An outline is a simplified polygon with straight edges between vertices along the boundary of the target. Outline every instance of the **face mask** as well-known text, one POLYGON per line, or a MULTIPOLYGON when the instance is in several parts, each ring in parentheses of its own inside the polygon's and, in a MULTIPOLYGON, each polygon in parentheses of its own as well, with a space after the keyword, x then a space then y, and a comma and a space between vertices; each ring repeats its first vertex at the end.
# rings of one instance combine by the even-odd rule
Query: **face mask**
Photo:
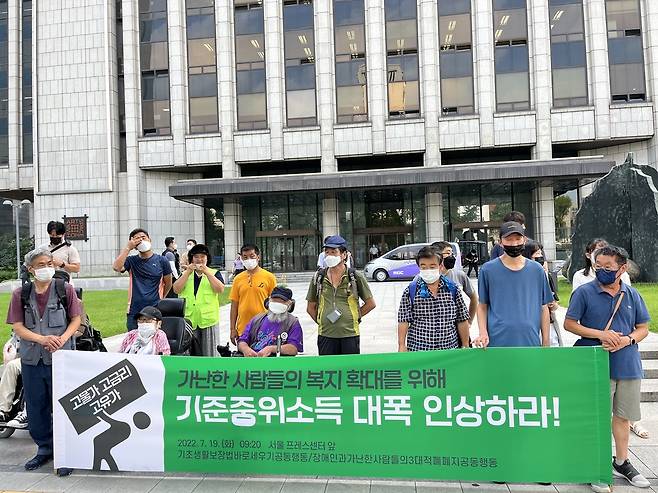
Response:
POLYGON ((543 265, 545 262, 545 258, 542 256, 538 257, 535 257, 534 260, 540 264, 543 265))
POLYGON ((51 244, 56 245, 57 245, 61 244, 62 241, 62 237, 51 237, 50 240, 51 240, 51 244))
POLYGON ((138 246, 137 244, 136 251, 137 249, 140 253, 144 253, 147 252, 151 250, 151 244, 149 241, 143 240, 138 246))
POLYGON ((440 273, 439 269, 428 269, 426 270, 420 270, 420 277, 428 284, 432 284, 437 281, 440 277, 440 273))
POLYGON ((190 251, 193 247, 195 245, 191 244, 187 244, 186 247, 187 251, 190 251))
POLYGON ((243 260, 243 264, 244 266, 247 270, 251 270, 255 269, 258 265, 258 259, 255 259, 251 258, 249 259, 243 260))
POLYGON ((324 260, 326 265, 330 268, 338 265, 342 262, 342 258, 339 256, 327 255, 324 260))
POLYGON ((283 303, 277 302, 270 302, 268 306, 269 311, 270 311, 275 314, 282 314, 288 311, 288 305, 283 303))
POLYGON ((607 271, 603 269, 597 269, 596 272, 596 277, 599 282, 603 285, 610 285, 614 283, 617 279, 617 274, 618 270, 616 271, 607 271))
POLYGON ((521 255, 524 249, 525 245, 518 245, 514 246, 503 246, 506 254, 511 257, 517 257, 521 255))
POLYGON ((157 330, 156 325, 150 322, 145 323, 139 323, 137 328, 139 336, 142 340, 148 340, 152 338, 155 334, 157 330))
POLYGON ((443 259, 443 264, 447 270, 453 269, 456 263, 456 257, 454 256, 450 256, 443 259))
POLYGON ((55 269, 52 267, 44 267, 46 268, 35 269, 34 274, 36 280, 44 282, 52 279, 55 273, 55 269))

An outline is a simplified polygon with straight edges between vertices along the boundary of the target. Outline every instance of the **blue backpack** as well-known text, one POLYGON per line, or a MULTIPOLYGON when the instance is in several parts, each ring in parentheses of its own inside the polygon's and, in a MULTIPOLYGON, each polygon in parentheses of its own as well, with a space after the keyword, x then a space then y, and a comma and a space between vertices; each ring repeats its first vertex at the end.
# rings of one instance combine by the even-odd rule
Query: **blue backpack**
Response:
MULTIPOLYGON (((452 281, 442 274, 441 279, 444 285, 452 295, 454 301, 456 302, 459 291, 457 284, 452 281)), ((418 277, 415 277, 409 285, 409 294, 412 311, 413 309, 413 305, 418 286, 418 277)))

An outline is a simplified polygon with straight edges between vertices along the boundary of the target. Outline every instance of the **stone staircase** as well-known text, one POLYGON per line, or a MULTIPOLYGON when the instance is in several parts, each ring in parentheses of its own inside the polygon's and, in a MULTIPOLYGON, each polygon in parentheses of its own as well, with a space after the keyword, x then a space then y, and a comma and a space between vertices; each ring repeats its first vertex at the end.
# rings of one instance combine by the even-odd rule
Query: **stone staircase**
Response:
POLYGON ((651 343, 641 343, 640 352, 642 359, 642 363, 644 371, 644 379, 642 380, 641 393, 641 402, 658 402, 658 343, 653 342, 651 343))

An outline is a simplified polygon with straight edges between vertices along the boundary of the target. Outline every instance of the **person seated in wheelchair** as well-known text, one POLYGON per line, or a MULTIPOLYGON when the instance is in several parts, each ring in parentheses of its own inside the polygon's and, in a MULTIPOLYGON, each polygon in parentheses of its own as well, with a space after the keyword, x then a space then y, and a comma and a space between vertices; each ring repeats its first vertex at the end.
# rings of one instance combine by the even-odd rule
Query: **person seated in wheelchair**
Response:
POLYGON ((21 362, 20 357, 17 353, 18 343, 18 338, 12 335, 10 341, 5 344, 3 352, 4 370, 0 379, 0 425, 10 428, 21 429, 27 428, 27 412, 23 403, 18 400, 20 395, 19 380, 21 373, 21 362))
POLYGON ((147 306, 140 311, 135 317, 137 324, 137 328, 128 332, 122 342, 119 351, 121 353, 153 355, 170 355, 171 353, 169 342, 165 333, 161 328, 163 314, 156 308, 152 306, 147 306))
POLYGON ((238 342, 238 349, 245 357, 294 356, 299 352, 303 352, 303 333, 298 318, 293 315, 294 303, 292 291, 288 288, 277 286, 272 292, 270 297, 264 301, 267 312, 256 315, 247 325, 238 342))

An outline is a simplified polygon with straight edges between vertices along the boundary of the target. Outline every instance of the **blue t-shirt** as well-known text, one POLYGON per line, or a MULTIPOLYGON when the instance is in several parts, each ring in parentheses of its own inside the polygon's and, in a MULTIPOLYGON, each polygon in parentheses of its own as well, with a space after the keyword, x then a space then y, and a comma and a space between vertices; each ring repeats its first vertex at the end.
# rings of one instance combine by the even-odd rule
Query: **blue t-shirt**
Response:
POLYGON ((517 272, 506 267, 500 258, 484 263, 480 271, 478 286, 478 294, 481 303, 488 305, 487 322, 490 347, 524 347, 541 346, 541 315, 543 306, 554 301, 544 269, 537 262, 526 259, 524 267, 517 272))
MULTIPOLYGON (((577 288, 572 294, 567 313, 566 318, 577 321, 586 328, 603 330, 612 314, 619 295, 613 298, 610 294, 604 291, 596 279, 577 288)), ((636 289, 623 283, 620 288, 625 294, 622 303, 611 324, 611 330, 627 335, 632 332, 637 324, 647 323, 650 319, 645 303, 636 289)), ((620 350, 610 354, 610 378, 615 379, 643 379, 643 372, 638 345, 630 345, 620 350)))
POLYGON ((160 286, 163 276, 172 274, 171 266, 165 258, 157 254, 153 254, 152 256, 146 259, 142 259, 139 255, 128 256, 124 264, 124 269, 130 272, 131 276, 131 293, 130 306, 128 315, 131 317, 140 312, 145 306, 155 306, 160 299, 160 286))

